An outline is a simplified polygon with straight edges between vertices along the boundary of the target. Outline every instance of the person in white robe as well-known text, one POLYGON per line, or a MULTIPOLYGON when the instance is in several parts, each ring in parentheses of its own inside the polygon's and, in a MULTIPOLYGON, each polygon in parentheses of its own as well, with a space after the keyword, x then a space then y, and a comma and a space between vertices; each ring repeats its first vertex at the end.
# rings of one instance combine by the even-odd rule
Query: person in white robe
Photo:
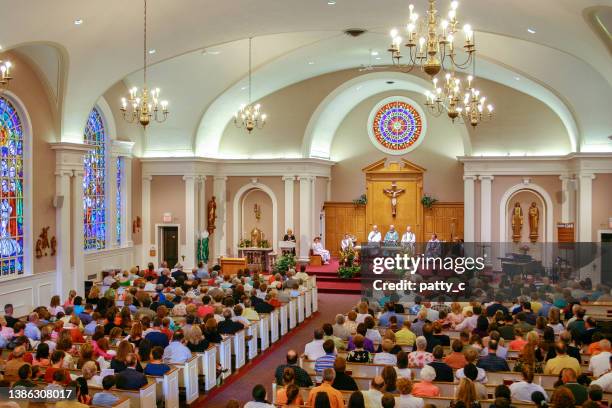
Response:
POLYGON ((382 236, 378 229, 377 225, 373 225, 372 230, 369 234, 368 237, 368 242, 371 243, 380 243, 382 238, 382 236))
POLYGON ((399 240, 399 235, 397 231, 395 229, 394 225, 390 225, 389 230, 386 234, 385 237, 384 242, 387 244, 396 244, 399 240))
POLYGON ((416 241, 416 237, 415 233, 411 231, 411 225, 407 226, 406 231, 402 236, 401 243, 407 245, 412 244, 410 245, 414 245, 416 241))
POLYGON ((314 240, 313 247, 312 247, 314 255, 320 255, 324 264, 328 264, 330 259, 330 252, 324 248, 319 237, 316 237, 314 240))
POLYGON ((346 251, 348 249, 353 247, 354 246, 353 241, 349 234, 348 233, 344 235, 344 239, 341 242, 341 247, 342 251, 346 251))

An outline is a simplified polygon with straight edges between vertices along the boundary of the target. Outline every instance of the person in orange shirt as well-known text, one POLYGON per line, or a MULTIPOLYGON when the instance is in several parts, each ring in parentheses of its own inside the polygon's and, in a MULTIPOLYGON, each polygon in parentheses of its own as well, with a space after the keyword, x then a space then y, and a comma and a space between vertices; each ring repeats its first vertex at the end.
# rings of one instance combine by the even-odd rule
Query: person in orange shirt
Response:
POLYGON ((328 368, 323 371, 323 382, 320 386, 312 388, 309 394, 308 401, 307 405, 314 407, 317 394, 321 392, 326 393, 329 399, 330 404, 330 408, 344 408, 344 403, 342 393, 331 386, 333 382, 335 377, 335 373, 333 369, 328 368))
POLYGON ((467 363, 465 356, 462 351, 464 347, 460 339, 454 339, 451 346, 452 351, 449 355, 444 358, 444 362, 452 368, 456 370, 459 369, 464 368, 467 363))

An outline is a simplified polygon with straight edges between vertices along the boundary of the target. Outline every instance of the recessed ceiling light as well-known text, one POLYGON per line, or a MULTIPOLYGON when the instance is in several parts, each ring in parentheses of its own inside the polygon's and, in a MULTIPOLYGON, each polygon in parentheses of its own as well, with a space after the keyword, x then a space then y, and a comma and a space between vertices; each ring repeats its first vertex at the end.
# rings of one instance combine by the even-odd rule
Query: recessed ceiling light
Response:
POLYGON ((313 65, 316 63, 314 61, 310 61, 309 60, 308 65, 313 65))
POLYGON ((151 55, 152 55, 156 53, 156 49, 151 49, 147 52, 151 55))
POLYGON ((383 57, 377 57, 374 59, 379 60, 383 59, 381 58, 383 57))
POLYGON ((528 28, 527 31, 531 34, 535 34, 536 32, 536 30, 532 28, 528 28))
POLYGON ((377 56, 379 55, 378 51, 372 51, 371 54, 373 56, 377 56))
POLYGON ((395 81, 389 80, 385 82, 387 83, 385 84, 389 84, 390 85, 395 83, 395 81))
POLYGON ((521 78, 517 76, 516 76, 513 78, 517 81, 519 81, 521 78))
POLYGON ((336 0, 328 0, 327 4, 330 5, 336 5, 336 0))
POLYGON ((203 49, 201 53, 203 54, 201 55, 218 55, 222 52, 218 50, 213 50, 203 49))
POLYGON ((83 19, 76 19, 75 21, 74 19, 74 24, 77 25, 82 25, 83 23, 83 19))
POLYGON ((242 86, 244 87, 241 87, 242 92, 243 91, 247 89, 247 86, 242 86))

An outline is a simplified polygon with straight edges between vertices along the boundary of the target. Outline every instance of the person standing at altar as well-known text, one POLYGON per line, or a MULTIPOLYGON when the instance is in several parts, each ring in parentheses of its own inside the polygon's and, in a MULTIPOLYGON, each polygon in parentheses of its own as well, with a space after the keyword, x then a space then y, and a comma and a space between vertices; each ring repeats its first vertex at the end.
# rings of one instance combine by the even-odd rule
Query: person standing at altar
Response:
POLYGON ((378 229, 377 225, 373 225, 372 230, 368 235, 368 242, 371 243, 380 243, 382 238, 382 236, 378 229))
POLYGON ((329 264, 330 256, 330 252, 323 247, 320 237, 315 237, 312 249, 313 249, 313 253, 316 255, 320 255, 324 264, 329 264))
POLYGON ((341 247, 342 251, 346 251, 348 249, 353 247, 353 241, 349 234, 347 233, 345 233, 344 238, 341 242, 341 247))
POLYGON ((399 240, 399 235, 395 228, 393 224, 389 226, 390 230, 386 233, 385 238, 384 240, 385 244, 396 244, 399 240))
MULTIPOLYGON (((293 233, 292 229, 288 229, 285 235, 284 236, 283 241, 296 243, 296 238, 294 234, 293 233)), ((291 249, 292 254, 295 255, 296 253, 295 247, 291 249)))
POLYGON ((412 232, 411 227, 409 224, 406 228, 406 232, 402 235, 401 243, 406 246, 411 245, 409 246, 414 246, 414 245, 416 241, 416 236, 414 232, 412 232))

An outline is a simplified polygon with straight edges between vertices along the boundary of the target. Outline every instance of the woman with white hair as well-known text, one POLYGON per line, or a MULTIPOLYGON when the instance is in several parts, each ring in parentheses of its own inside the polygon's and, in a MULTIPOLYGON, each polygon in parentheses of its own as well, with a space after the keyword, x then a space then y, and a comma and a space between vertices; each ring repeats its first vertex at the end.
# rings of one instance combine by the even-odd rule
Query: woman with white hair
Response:
POLYGON ((412 395, 416 397, 436 397, 440 395, 440 389, 435 385, 431 383, 436 378, 436 373, 434 368, 426 364, 421 370, 420 375, 420 382, 414 384, 412 391, 412 395))
POLYGON ((427 339, 423 336, 417 337, 415 342, 416 350, 408 354, 409 364, 410 367, 422 368, 433 361, 435 360, 432 354, 426 351, 427 345, 427 339))

